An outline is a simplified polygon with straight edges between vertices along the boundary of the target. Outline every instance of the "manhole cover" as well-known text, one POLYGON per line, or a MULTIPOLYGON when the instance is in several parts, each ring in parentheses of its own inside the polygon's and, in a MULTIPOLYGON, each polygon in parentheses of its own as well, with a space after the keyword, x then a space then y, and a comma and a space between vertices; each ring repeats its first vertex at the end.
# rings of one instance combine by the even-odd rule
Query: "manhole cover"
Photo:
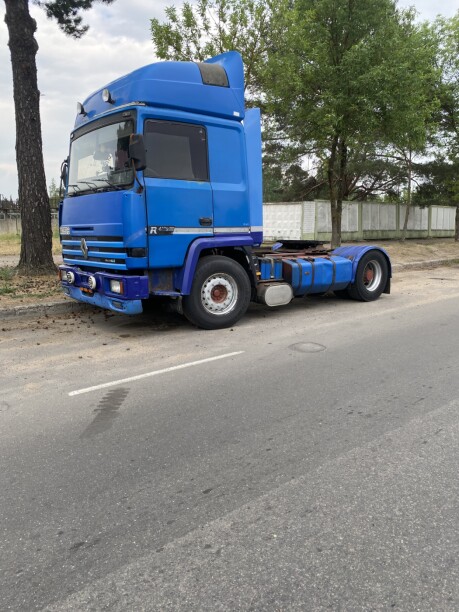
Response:
POLYGON ((313 353, 320 352, 326 350, 325 346, 320 344, 309 342, 303 342, 301 343, 297 343, 290 346, 289 348, 295 350, 299 352, 308 353, 313 353))

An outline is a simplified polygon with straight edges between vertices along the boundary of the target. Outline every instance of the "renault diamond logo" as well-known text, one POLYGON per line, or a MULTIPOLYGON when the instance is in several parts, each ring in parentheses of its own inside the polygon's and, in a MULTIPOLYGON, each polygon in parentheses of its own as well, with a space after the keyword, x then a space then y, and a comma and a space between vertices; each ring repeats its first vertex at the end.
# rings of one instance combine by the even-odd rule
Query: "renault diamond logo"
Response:
POLYGON ((88 259, 88 247, 85 238, 82 238, 81 241, 81 248, 84 258, 84 259, 88 259))

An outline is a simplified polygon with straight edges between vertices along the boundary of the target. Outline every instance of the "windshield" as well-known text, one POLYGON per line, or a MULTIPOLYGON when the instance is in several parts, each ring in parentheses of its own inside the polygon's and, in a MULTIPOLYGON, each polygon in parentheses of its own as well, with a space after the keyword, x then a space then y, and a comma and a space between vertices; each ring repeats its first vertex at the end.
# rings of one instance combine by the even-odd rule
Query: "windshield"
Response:
POLYGON ((84 192, 105 191, 122 188, 133 183, 134 175, 129 159, 129 138, 134 129, 132 120, 126 120, 104 126, 84 134, 71 143, 69 171, 68 195, 75 196, 84 192))

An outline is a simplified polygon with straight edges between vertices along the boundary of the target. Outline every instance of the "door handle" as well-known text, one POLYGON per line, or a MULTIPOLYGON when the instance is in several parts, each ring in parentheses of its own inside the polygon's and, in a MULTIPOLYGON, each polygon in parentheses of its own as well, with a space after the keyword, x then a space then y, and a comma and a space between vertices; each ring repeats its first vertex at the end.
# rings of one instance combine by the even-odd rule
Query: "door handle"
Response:
POLYGON ((200 225, 203 226, 207 227, 212 226, 212 218, 208 217, 200 217, 199 220, 200 225))

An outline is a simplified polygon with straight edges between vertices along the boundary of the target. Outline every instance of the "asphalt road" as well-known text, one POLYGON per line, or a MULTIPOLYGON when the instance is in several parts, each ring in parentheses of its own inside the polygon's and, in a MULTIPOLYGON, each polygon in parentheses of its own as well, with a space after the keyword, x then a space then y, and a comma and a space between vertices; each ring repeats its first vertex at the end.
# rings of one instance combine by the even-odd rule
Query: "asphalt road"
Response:
POLYGON ((234 330, 199 332, 176 316, 153 314, 132 319, 93 313, 36 319, 8 319, 1 322, 0 469, 0 585, 2 610, 394 610, 459 610, 458 537, 459 341, 459 267, 400 273, 393 284, 394 293, 368 305, 327 297, 305 300, 275 311, 255 306, 234 330))

